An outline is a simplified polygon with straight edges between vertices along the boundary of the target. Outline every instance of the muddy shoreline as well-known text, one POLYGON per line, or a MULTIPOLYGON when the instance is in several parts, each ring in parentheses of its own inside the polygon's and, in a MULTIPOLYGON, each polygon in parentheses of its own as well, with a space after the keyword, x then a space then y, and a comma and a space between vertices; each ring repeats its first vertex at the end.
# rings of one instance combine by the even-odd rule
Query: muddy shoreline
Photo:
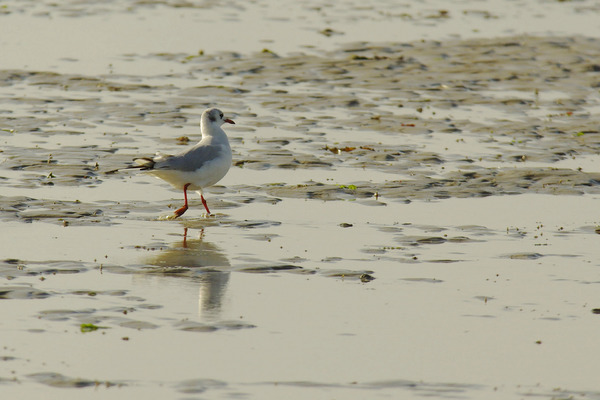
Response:
POLYGON ((599 398, 594 376, 598 366, 595 349, 598 218, 594 211, 600 196, 600 97, 600 41, 583 36, 512 35, 507 37, 346 44, 334 50, 309 49, 303 53, 277 54, 267 46, 261 52, 133 52, 121 57, 133 65, 151 64, 153 73, 100 75, 21 69, 0 70, 0 217, 4 247, 0 257, 0 305, 5 316, 2 330, 8 338, 0 359, 11 372, 0 374, 0 387, 10 393, 47 394, 69 398, 100 394, 117 398, 173 396, 300 398, 332 395, 358 399, 367 394, 474 398, 523 396, 599 398), (162 219, 181 204, 181 195, 155 179, 130 172, 108 173, 154 151, 175 152, 198 141, 200 112, 215 104, 237 120, 227 131, 234 151, 234 165, 225 180, 204 193, 215 215, 203 216, 197 198, 184 218, 169 222, 162 219))
MULTIPOLYGON (((135 77, 85 77, 42 72, 2 71, 4 113, 0 118, 4 142, 2 167, 12 173, 1 177, 5 186, 17 188, 71 185, 97 187, 107 180, 125 178, 102 173, 122 166, 157 145, 168 151, 179 151, 177 137, 195 135, 196 114, 208 104, 217 104, 236 113, 242 127, 231 132, 235 150, 235 167, 265 171, 265 181, 231 190, 252 192, 263 196, 329 199, 366 198, 411 200, 527 193, 572 194, 597 193, 600 176, 595 170, 559 167, 561 161, 599 155, 598 89, 600 74, 594 55, 599 51, 597 41, 580 37, 552 38, 522 36, 496 39, 377 45, 359 44, 325 54, 281 57, 269 51, 252 55, 225 53, 198 56, 188 61, 187 55, 143 55, 178 63, 187 60, 190 76, 202 74, 220 85, 197 86, 197 80, 174 77, 151 77, 137 84, 127 83, 135 77), (283 170, 310 169, 341 171, 356 169, 380 171, 390 176, 383 181, 348 181, 336 184, 321 182, 268 182, 269 171, 274 168, 283 170), (254 105, 255 111, 242 108, 242 101, 254 105), (26 150, 20 143, 36 144, 26 150), (482 121, 473 123, 472 114, 482 121), (350 183, 356 190, 344 189, 350 183)), ((4 198, 3 210, 17 210, 22 202, 4 198)))

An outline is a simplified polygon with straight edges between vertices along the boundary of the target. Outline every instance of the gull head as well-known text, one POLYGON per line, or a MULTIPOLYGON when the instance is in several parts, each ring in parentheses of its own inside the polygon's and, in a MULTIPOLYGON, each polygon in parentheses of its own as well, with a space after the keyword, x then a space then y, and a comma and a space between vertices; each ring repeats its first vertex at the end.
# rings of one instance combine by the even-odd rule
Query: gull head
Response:
POLYGON ((223 125, 224 123, 235 124, 235 122, 229 118, 225 118, 223 113, 220 109, 212 108, 204 111, 202 115, 202 121, 219 126, 223 125))

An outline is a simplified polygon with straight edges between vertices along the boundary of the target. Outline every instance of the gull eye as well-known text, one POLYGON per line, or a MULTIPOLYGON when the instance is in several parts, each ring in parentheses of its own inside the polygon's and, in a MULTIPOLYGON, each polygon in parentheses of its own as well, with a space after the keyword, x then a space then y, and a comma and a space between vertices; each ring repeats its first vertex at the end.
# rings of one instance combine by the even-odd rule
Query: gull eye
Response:
POLYGON ((224 113, 221 113, 219 114, 221 119, 222 119, 224 115, 222 114, 224 113))

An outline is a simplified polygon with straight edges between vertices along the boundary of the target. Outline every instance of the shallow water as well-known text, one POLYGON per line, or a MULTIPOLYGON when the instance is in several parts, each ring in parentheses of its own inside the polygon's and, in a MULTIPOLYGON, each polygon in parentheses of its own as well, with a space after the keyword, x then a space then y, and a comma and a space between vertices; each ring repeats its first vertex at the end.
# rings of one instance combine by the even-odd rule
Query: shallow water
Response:
POLYGON ((139 398, 522 398, 600 398, 598 344, 598 216, 594 212, 600 196, 598 108, 600 79, 598 6, 592 2, 477 2, 408 4, 393 2, 290 3, 94 2, 4 2, 0 12, 4 56, 0 69, 0 264, 1 354, 0 391, 7 397, 71 399, 84 397, 139 398), (199 113, 216 104, 237 122, 226 128, 234 150, 234 166, 221 183, 205 192, 214 216, 204 216, 198 198, 182 219, 164 220, 182 203, 181 194, 155 178, 114 170, 155 151, 176 152, 198 139, 199 113), (209 36, 219 28, 219 41, 209 36))

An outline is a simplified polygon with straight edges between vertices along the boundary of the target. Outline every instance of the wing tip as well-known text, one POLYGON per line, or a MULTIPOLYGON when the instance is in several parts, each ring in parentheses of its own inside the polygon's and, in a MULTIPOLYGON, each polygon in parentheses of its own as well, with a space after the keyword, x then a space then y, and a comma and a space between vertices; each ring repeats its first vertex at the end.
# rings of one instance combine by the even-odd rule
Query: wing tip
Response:
POLYGON ((133 161, 138 165, 140 169, 145 170, 149 169, 153 169, 155 162, 152 158, 144 157, 140 158, 135 158, 133 161))

